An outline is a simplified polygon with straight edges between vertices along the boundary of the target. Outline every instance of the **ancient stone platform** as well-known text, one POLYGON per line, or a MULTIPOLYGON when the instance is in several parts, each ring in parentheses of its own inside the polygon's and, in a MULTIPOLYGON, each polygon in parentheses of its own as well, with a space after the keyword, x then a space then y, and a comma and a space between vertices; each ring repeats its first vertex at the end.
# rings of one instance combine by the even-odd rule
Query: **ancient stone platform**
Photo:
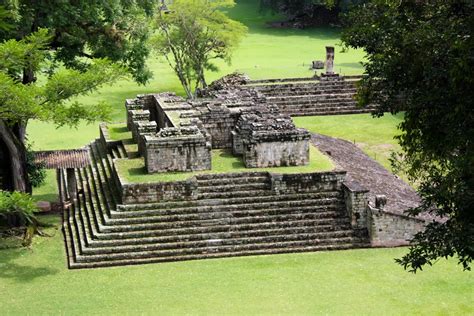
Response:
POLYGON ((354 98, 356 77, 341 77, 334 75, 330 77, 251 81, 243 77, 224 78, 213 84, 195 100, 186 100, 172 93, 141 95, 126 101, 127 126, 149 172, 186 172, 211 169, 211 149, 222 148, 233 150, 249 167, 248 172, 192 175, 182 181, 128 183, 119 174, 116 162, 130 157, 122 140, 111 140, 106 125, 100 125, 100 138, 87 146, 91 163, 68 172, 60 171, 60 187, 66 190, 62 193, 72 206, 65 210, 63 225, 69 268, 88 268, 171 261, 251 255, 401 245, 426 224, 426 220, 408 218, 401 210, 416 202, 412 192, 393 181, 388 183, 389 173, 368 162, 360 152, 344 143, 320 136, 313 136, 313 141, 324 151, 331 151, 331 156, 340 167, 336 171, 287 174, 251 171, 253 167, 292 166, 308 163, 310 133, 293 125, 290 115, 317 115, 359 113, 372 110, 356 108, 354 98), (372 175, 381 176, 384 183, 371 179, 372 175), (349 164, 351 159, 360 164, 349 164))

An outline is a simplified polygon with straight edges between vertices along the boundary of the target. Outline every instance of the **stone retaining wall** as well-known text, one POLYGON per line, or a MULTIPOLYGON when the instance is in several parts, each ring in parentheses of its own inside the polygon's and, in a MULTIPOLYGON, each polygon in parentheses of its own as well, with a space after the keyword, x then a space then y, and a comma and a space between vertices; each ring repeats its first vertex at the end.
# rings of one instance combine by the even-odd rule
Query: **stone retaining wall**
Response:
POLYGON ((143 136, 143 142, 145 163, 148 173, 182 171, 194 171, 211 169, 211 146, 207 140, 205 135, 199 131, 198 127, 177 129, 175 128, 162 129, 156 136, 150 135, 143 136))
POLYGON ((368 207, 368 198, 367 193, 370 191, 359 184, 353 181, 353 182, 343 184, 344 197, 345 201, 347 214, 351 221, 352 228, 363 229, 367 229, 368 221, 367 217, 368 207))
POLYGON ((346 172, 344 171, 335 171, 333 172, 326 172, 291 174, 281 174, 271 173, 269 174, 271 186, 271 190, 277 195, 281 194, 326 191, 339 191, 342 187, 342 183, 345 178, 346 172))
POLYGON ((184 181, 165 182, 153 183, 128 183, 118 175, 117 171, 114 164, 112 171, 112 174, 114 181, 118 186, 120 199, 122 204, 154 203, 164 201, 176 201, 195 200, 197 197, 197 181, 195 177, 184 181))
POLYGON ((415 234, 423 230, 427 223, 425 220, 408 216, 403 214, 398 214, 385 211, 381 208, 377 208, 369 205, 367 212, 368 223, 367 224, 372 247, 391 247, 408 245, 410 240, 414 237, 415 234))

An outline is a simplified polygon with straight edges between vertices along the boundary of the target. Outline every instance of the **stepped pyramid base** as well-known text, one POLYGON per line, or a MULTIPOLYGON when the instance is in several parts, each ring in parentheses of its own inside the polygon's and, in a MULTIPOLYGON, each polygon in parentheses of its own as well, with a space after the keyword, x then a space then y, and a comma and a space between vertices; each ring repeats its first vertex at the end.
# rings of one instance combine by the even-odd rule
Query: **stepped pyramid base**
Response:
POLYGON ((126 154, 123 148, 106 148, 99 140, 90 144, 89 151, 92 165, 75 170, 78 196, 63 216, 63 228, 69 268, 90 268, 227 257, 334 250, 369 247, 367 232, 354 230, 347 215, 344 194, 341 185, 343 174, 334 173, 318 174, 319 183, 313 187, 308 187, 303 190, 292 188, 289 184, 286 190, 275 190, 275 182, 269 173, 259 172, 236 174, 202 175, 196 177, 197 186, 194 200, 161 201, 146 204, 122 204, 113 160, 126 154))

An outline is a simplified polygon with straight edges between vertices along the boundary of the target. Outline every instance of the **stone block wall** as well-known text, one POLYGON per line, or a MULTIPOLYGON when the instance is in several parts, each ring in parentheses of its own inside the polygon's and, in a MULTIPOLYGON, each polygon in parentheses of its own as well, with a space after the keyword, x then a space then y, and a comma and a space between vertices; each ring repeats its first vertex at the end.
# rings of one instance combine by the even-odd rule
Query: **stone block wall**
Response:
POLYGON ((212 142, 212 148, 232 148, 232 132, 237 122, 240 113, 231 110, 225 106, 218 104, 214 105, 209 105, 202 109, 199 115, 199 119, 202 123, 204 127, 211 136, 212 142))
POLYGON ((150 111, 146 110, 138 109, 140 110, 128 110, 127 113, 127 129, 132 130, 134 121, 149 121, 150 119, 150 111))
POLYGON ((358 229, 367 229, 368 221, 367 217, 368 199, 367 193, 370 192, 359 184, 354 181, 350 183, 344 183, 342 187, 343 187, 344 196, 347 214, 351 221, 352 227, 358 229))
POLYGON ((144 136, 145 156, 144 154, 146 168, 149 173, 176 171, 194 171, 211 169, 211 146, 204 135, 195 127, 177 129, 175 128, 167 128, 163 129, 155 136, 144 136))
POLYGON ((342 188, 342 183, 345 179, 346 173, 345 171, 334 171, 334 172, 290 174, 282 174, 270 173, 270 178, 271 190, 276 194, 301 193, 307 192, 330 191, 340 191, 342 188))
POLYGON ((367 215, 368 222, 367 224, 372 247, 390 247, 408 245, 411 238, 418 232, 424 229, 427 224, 425 220, 418 218, 410 217, 406 215, 388 212, 381 208, 377 208, 369 205, 367 215))
POLYGON ((120 189, 119 193, 122 204, 124 204, 156 203, 166 201, 191 201, 197 199, 197 182, 195 178, 184 181, 153 183, 121 183, 119 187, 120 189))
POLYGON ((248 140, 243 140, 243 160, 247 168, 260 168, 286 166, 294 166, 307 165, 309 162, 309 135, 301 137, 295 135, 282 138, 276 138, 274 142, 267 139, 263 139, 258 135, 254 135, 248 140))
POLYGON ((112 140, 110 138, 108 128, 106 123, 101 123, 99 126, 99 143, 105 151, 118 146, 121 142, 122 141, 112 140))

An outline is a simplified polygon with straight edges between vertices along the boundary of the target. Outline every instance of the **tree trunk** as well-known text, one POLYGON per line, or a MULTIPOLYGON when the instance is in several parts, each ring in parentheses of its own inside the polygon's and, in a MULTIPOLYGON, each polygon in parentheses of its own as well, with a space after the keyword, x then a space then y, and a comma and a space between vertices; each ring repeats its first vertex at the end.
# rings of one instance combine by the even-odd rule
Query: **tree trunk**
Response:
POLYGON ((35 82, 36 82, 37 78, 36 79, 35 73, 32 69, 28 68, 24 68, 23 70, 23 74, 22 83, 25 84, 29 84, 35 82))
POLYGON ((27 171, 26 152, 26 146, 24 145, 26 124, 18 124, 13 128, 7 125, 5 121, 0 120, 0 137, 6 145, 11 164, 11 172, 13 180, 13 186, 14 190, 24 192, 31 193, 31 186, 29 182, 27 171), (15 129, 17 130, 15 134, 15 129))

